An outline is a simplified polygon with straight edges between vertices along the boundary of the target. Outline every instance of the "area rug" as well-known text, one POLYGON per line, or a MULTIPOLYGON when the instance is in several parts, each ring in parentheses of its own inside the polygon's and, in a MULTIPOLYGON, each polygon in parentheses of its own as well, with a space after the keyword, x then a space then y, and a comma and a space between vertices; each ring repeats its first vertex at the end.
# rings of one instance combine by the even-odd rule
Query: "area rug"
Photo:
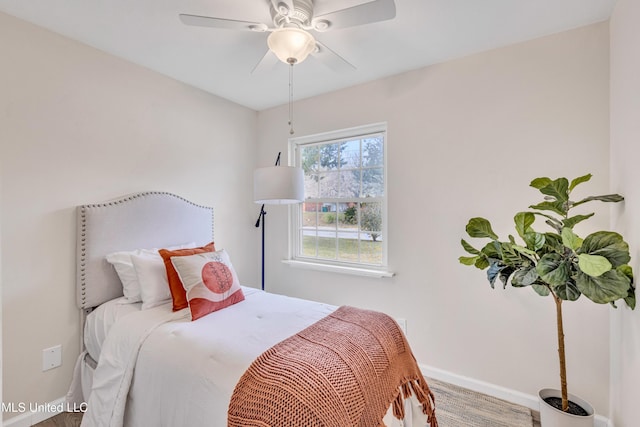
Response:
POLYGON ((447 383, 428 378, 427 381, 431 390, 435 394, 436 411, 439 427, 533 427, 533 421, 530 409, 524 407, 447 383))

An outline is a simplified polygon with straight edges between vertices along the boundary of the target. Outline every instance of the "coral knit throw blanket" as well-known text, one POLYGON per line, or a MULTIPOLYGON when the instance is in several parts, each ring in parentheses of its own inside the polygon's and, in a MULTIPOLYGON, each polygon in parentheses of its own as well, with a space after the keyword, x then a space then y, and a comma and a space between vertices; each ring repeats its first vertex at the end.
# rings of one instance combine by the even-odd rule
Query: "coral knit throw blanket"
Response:
POLYGON ((392 404, 395 417, 402 419, 404 415, 403 399, 415 394, 432 427, 437 427, 433 395, 419 369, 405 337, 394 320, 382 313, 343 306, 333 313, 293 336, 275 345, 257 358, 239 380, 231 399, 228 414, 228 427, 384 427, 382 419, 392 404))

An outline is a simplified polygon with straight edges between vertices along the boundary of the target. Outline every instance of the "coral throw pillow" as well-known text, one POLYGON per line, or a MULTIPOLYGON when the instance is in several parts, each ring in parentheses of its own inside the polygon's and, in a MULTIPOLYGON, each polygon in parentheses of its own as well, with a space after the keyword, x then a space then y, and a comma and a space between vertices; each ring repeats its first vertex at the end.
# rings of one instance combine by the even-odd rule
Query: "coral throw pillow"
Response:
POLYGON ((201 247, 176 250, 161 249, 158 251, 164 262, 170 291, 173 303, 173 311, 177 311, 188 307, 185 289, 171 261, 172 257, 188 256, 201 253, 214 252, 215 248, 214 242, 213 242, 201 247))
POLYGON ((212 312, 217 311, 244 300, 244 296, 236 273, 233 268, 228 255, 224 250, 209 252, 187 256, 173 257, 171 260, 186 290, 186 294, 193 321, 212 312))

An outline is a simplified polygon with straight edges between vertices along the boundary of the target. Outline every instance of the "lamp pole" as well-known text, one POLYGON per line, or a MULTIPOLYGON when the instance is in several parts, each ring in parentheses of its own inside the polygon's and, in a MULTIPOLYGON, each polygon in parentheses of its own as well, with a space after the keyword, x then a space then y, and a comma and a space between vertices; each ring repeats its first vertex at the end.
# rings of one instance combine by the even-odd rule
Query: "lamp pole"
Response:
MULTIPOLYGON (((262 236, 261 253, 261 289, 264 290, 265 288, 265 219, 266 211, 264 210, 265 204, 263 203, 257 220, 255 224, 256 228, 262 226, 261 232, 262 236)), ((279 166, 280 162, 281 152, 279 152, 274 166, 279 166)))

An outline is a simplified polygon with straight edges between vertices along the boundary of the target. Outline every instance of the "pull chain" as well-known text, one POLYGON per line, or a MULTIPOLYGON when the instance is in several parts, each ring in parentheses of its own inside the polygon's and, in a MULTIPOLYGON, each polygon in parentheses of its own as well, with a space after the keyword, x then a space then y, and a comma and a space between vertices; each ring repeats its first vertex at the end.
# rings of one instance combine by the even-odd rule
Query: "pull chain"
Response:
POLYGON ((293 121, 293 67, 295 63, 295 59, 294 61, 289 61, 290 65, 289 74, 289 121, 288 123, 290 127, 290 134, 292 135, 294 134, 293 121))

